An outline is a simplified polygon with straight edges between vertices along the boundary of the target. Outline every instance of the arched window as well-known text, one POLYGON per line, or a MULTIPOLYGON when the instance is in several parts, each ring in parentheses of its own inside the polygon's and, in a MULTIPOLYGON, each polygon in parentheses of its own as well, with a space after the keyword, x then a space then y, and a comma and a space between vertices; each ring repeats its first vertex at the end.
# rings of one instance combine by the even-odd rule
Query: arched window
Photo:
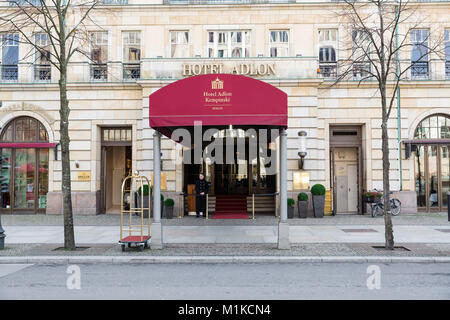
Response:
POLYGON ((33 118, 29 117, 18 117, 12 121, 6 126, 1 135, 0 141, 7 142, 48 142, 48 134, 44 126, 37 120, 33 118))
POLYGON ((6 125, 0 136, 0 140, 1 144, 0 151, 1 198, 0 209, 3 213, 30 213, 45 212, 48 187, 49 151, 47 144, 49 139, 48 134, 43 124, 34 118, 23 116, 14 119, 6 125))
POLYGON ((436 114, 428 117, 421 121, 415 130, 414 139, 450 139, 450 116, 445 114, 436 114))

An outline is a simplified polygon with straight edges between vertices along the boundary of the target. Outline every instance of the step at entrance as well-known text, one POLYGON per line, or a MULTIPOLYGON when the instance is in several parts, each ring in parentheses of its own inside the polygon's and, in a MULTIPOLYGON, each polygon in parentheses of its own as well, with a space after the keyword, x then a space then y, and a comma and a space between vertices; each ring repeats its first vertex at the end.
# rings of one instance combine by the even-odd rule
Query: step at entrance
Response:
POLYGON ((248 219, 247 208, 247 204, 246 195, 216 195, 216 203, 215 212, 212 218, 215 219, 248 219))

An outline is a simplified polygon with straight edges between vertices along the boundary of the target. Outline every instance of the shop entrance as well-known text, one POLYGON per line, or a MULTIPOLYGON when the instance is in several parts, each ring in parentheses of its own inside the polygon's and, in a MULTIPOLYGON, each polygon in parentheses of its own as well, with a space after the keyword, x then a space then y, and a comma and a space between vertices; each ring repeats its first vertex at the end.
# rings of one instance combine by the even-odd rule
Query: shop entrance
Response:
POLYGON ((132 153, 131 128, 104 128, 102 131, 101 179, 101 198, 102 204, 101 208, 102 213, 120 214, 121 192, 122 183, 125 178, 132 173, 132 153))

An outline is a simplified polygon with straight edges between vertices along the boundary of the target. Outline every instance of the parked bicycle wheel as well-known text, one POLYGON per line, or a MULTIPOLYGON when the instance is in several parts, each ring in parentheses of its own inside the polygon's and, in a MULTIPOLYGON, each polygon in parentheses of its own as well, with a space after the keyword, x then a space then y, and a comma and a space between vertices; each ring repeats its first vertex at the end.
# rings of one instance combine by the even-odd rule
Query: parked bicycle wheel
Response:
POLYGON ((379 205, 375 205, 372 209, 372 217, 374 218, 380 213, 381 213, 381 209, 379 205), (380 209, 380 212, 379 211, 380 209))
POLYGON ((390 200, 391 214, 395 216, 399 214, 401 210, 401 204, 400 200, 396 199, 392 199, 390 200))

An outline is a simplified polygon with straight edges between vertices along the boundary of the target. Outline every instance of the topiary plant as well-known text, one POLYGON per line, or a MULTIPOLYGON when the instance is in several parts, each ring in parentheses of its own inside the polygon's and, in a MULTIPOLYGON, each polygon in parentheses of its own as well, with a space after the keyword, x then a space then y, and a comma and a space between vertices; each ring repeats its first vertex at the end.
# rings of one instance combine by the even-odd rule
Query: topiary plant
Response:
POLYGON ((302 192, 298 194, 298 201, 308 201, 308 195, 306 193, 302 192))
POLYGON ((164 205, 170 207, 174 206, 174 200, 170 198, 168 198, 164 201, 164 205))
MULTIPOLYGON (((144 186, 143 184, 143 192, 144 196, 148 196, 149 194, 149 187, 146 183, 144 186)), ((141 187, 139 187, 138 192, 139 195, 141 195, 142 189, 141 191, 141 187)))
POLYGON ((295 205, 295 200, 291 198, 288 198, 287 201, 288 206, 294 207, 295 205))
POLYGON ((312 195, 316 195, 320 196, 325 195, 326 190, 324 186, 321 184, 315 184, 311 189, 311 191, 312 195))

